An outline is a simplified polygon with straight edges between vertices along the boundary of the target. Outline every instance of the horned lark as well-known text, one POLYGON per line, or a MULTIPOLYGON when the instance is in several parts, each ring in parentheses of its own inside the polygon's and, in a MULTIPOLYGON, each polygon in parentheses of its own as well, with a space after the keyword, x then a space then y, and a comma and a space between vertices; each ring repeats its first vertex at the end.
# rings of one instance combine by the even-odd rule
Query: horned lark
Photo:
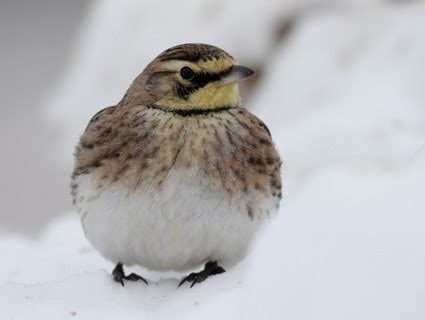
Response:
POLYGON ((190 274, 179 283, 189 282, 193 285, 203 281, 209 276, 221 273, 241 260, 245 255, 253 237, 263 222, 277 211, 281 197, 280 160, 269 131, 264 123, 241 106, 241 100, 238 89, 238 81, 251 75, 253 70, 236 64, 231 55, 214 46, 202 44, 185 44, 170 48, 155 58, 134 81, 120 102, 97 113, 90 121, 77 146, 71 187, 74 203, 78 210, 86 237, 102 255, 117 265, 112 273, 115 280, 123 285, 125 280, 147 280, 136 274, 125 275, 122 265, 140 265, 150 269, 162 271, 170 270, 181 271, 195 268, 205 263, 204 270, 190 274))

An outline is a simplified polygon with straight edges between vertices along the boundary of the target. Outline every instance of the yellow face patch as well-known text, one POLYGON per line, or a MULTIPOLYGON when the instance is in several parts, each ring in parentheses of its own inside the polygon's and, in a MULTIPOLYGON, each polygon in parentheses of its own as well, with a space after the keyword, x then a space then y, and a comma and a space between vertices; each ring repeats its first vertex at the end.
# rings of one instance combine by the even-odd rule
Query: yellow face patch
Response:
MULTIPOLYGON (((240 103, 239 87, 237 83, 232 83, 224 84, 219 81, 212 81, 198 88, 192 92, 186 97, 179 96, 174 92, 169 95, 164 96, 161 100, 157 101, 157 104, 170 108, 179 109, 205 109, 218 108, 226 106, 238 106, 240 103)), ((216 74, 231 67, 234 63, 233 59, 227 58, 200 61, 195 63, 186 61, 181 61, 177 60, 165 62, 162 67, 166 70, 173 70, 177 72, 176 79, 182 86, 188 85, 190 83, 186 80, 182 79, 178 73, 181 68, 185 67, 189 67, 195 72, 206 72, 212 74, 216 74)))
POLYGON ((210 109, 219 108, 227 106, 238 106, 240 103, 240 98, 238 83, 232 83, 224 85, 218 82, 213 82, 208 84, 204 87, 199 89, 190 95, 187 100, 177 96, 167 96, 156 103, 159 105, 177 109, 210 109))

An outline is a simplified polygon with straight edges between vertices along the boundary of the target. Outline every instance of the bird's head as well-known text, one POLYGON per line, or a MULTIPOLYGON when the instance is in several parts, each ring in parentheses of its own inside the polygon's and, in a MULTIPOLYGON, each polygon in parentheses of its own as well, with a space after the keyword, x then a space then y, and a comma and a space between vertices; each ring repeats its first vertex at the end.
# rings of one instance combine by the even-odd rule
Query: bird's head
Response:
POLYGON ((122 103, 128 105, 142 104, 147 105, 153 104, 172 109, 188 110, 193 109, 210 109, 239 106, 240 100, 238 81, 251 75, 255 72, 247 67, 236 65, 233 57, 226 52, 214 46, 203 44, 183 44, 169 49, 157 56, 133 82, 123 99, 122 103))

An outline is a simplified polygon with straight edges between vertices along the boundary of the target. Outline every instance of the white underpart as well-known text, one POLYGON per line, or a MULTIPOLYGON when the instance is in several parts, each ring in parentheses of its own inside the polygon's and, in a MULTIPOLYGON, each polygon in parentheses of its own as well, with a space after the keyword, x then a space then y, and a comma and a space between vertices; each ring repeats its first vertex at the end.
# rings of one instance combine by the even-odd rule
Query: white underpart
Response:
POLYGON ((137 264, 155 270, 171 270, 182 271, 196 267, 209 260, 217 261, 224 267, 232 266, 244 258, 255 233, 261 224, 261 218, 251 219, 246 209, 248 203, 256 210, 273 212, 276 202, 270 198, 266 199, 260 194, 234 196, 231 200, 225 198, 220 184, 201 180, 195 170, 180 172, 171 171, 161 190, 151 190, 145 187, 131 194, 122 184, 114 184, 99 195, 93 193, 93 177, 89 175, 80 176, 78 181, 80 185, 78 195, 86 198, 81 207, 82 221, 86 236, 95 248, 105 257, 115 263, 120 262, 129 265, 137 264))

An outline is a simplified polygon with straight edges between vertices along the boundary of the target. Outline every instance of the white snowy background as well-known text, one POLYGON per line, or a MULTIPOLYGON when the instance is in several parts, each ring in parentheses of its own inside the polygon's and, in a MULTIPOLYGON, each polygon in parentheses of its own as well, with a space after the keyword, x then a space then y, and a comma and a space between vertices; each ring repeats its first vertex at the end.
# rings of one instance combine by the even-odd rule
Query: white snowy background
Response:
POLYGON ((177 289, 178 276, 155 274, 138 269, 151 280, 151 284, 129 283, 123 288, 108 276, 113 266, 93 250, 85 239, 76 214, 71 211, 52 220, 38 237, 30 238, 11 232, 0 234, 0 319, 350 319, 425 319, 425 3, 421 1, 246 1, 204 0, 185 3, 174 1, 103 1, 92 2, 64 76, 45 96, 45 112, 48 123, 59 135, 49 155, 70 172, 73 146, 91 115, 100 109, 118 101, 131 81, 153 57, 166 48, 183 42, 207 42, 226 49, 242 63, 257 68, 259 75, 246 94, 244 104, 268 124, 283 159, 283 200, 279 215, 259 238, 251 254, 240 266, 191 289, 184 287, 177 289))

